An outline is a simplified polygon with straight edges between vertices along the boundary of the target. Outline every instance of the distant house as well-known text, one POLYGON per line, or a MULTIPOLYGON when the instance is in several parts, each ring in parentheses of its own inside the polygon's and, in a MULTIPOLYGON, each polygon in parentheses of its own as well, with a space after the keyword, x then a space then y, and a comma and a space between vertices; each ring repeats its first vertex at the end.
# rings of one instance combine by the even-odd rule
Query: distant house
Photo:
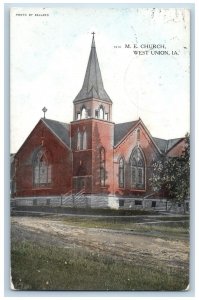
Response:
POLYGON ((153 138, 141 119, 123 123, 115 124, 112 119, 112 102, 104 87, 96 50, 95 41, 93 36, 90 54, 83 85, 73 102, 74 106, 73 121, 69 124, 44 118, 40 119, 37 124, 13 158, 12 175, 12 196, 18 199, 27 200, 29 204, 36 199, 47 199, 55 203, 60 197, 71 200, 73 195, 81 194, 88 198, 87 204, 97 203, 104 199, 102 206, 122 206, 125 199, 133 199, 137 197, 147 198, 152 192, 149 181, 152 172, 151 167, 154 161, 158 159, 163 155, 170 156, 181 156, 184 146, 184 138, 168 140, 153 138))

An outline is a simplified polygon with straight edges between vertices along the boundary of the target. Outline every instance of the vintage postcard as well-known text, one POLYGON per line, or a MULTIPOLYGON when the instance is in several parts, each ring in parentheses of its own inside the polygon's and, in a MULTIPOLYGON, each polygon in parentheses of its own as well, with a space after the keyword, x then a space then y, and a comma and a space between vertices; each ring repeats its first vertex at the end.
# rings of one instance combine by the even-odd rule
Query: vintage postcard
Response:
POLYGON ((37 8, 12 8, 10 12, 10 55, 11 177, 11 286, 12 290, 45 291, 184 291, 189 288, 189 272, 190 156, 190 10, 183 8, 109 8, 97 7, 37 8))

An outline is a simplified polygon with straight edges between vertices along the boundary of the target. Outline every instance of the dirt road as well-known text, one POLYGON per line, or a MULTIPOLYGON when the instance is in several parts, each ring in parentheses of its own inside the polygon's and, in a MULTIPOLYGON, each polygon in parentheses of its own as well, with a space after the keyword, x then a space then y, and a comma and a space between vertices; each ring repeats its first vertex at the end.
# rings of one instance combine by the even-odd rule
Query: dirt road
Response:
POLYGON ((160 265, 170 267, 170 266, 180 270, 188 268, 189 258, 189 241, 180 239, 171 240, 161 238, 142 235, 138 235, 128 231, 123 231, 94 228, 84 228, 76 226, 70 226, 63 223, 62 220, 57 220, 49 218, 36 217, 22 217, 11 217, 11 227, 12 231, 11 236, 12 240, 30 240, 38 243, 56 245, 59 247, 74 248, 84 249, 93 252, 113 257, 116 259, 120 259, 133 262, 135 264, 142 264, 146 261, 148 266, 160 265))

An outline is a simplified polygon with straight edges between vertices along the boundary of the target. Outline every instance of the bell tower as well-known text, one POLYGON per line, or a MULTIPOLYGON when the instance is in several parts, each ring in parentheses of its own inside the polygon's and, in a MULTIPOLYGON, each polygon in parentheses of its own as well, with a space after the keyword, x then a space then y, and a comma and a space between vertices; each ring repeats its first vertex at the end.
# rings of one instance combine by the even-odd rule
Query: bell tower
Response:
POLYGON ((94 32, 93 33, 90 54, 82 87, 73 102, 74 106, 73 120, 71 123, 71 145, 73 156, 73 178, 72 180, 73 192, 77 192, 84 188, 87 194, 97 194, 112 193, 113 171, 113 155, 114 125, 112 122, 112 102, 104 87, 96 50, 94 32))
POLYGON ((82 119, 93 118, 100 119, 108 121, 112 121, 112 102, 110 98, 104 88, 100 69, 96 49, 94 35, 94 31, 93 34, 91 48, 85 76, 82 88, 76 97, 73 102, 74 104, 74 112, 73 121, 82 119))

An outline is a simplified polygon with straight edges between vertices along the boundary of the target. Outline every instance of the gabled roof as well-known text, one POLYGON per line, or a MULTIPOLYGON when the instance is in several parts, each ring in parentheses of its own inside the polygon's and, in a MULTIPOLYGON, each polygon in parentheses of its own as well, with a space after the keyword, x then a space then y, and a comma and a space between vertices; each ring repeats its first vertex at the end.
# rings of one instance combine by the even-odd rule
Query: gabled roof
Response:
POLYGON ((185 138, 174 138, 176 139, 172 139, 168 140, 167 147, 167 151, 168 151, 180 141, 184 139, 185 138))
POLYGON ((125 138, 125 137, 131 130, 134 127, 139 123, 141 122, 142 126, 144 126, 145 129, 149 135, 156 147, 157 149, 158 147, 159 152, 163 154, 167 153, 168 151, 180 142, 183 138, 179 138, 166 140, 164 139, 153 137, 152 137, 150 133, 141 120, 141 119, 133 121, 117 124, 115 124, 114 129, 114 146, 115 146, 121 141, 125 138))
POLYGON ((70 124, 65 123, 49 119, 43 118, 41 120, 54 134, 56 136, 68 147, 70 148, 70 124))
POLYGON ((84 80, 83 85, 80 91, 74 100, 74 102, 76 102, 85 99, 94 98, 113 103, 112 102, 110 98, 106 92, 104 88, 100 69, 98 60, 97 55, 95 44, 94 36, 93 36, 90 54, 84 80))
POLYGON ((167 140, 162 139, 153 137, 153 139, 159 149, 162 153, 165 153, 167 148, 167 140))
POLYGON ((14 155, 16 156, 20 151, 24 145, 35 129, 42 121, 46 127, 63 143, 66 147, 70 149, 70 124, 65 123, 53 120, 41 118, 33 129, 29 135, 18 150, 14 155))
POLYGON ((167 140, 153 137, 154 140, 156 144, 162 153, 166 153, 167 152, 180 141, 184 138, 179 138, 171 139, 167 140))
POLYGON ((122 140, 129 131, 138 121, 138 120, 134 121, 128 122, 123 123, 115 124, 114 129, 114 145, 116 145, 122 140))

